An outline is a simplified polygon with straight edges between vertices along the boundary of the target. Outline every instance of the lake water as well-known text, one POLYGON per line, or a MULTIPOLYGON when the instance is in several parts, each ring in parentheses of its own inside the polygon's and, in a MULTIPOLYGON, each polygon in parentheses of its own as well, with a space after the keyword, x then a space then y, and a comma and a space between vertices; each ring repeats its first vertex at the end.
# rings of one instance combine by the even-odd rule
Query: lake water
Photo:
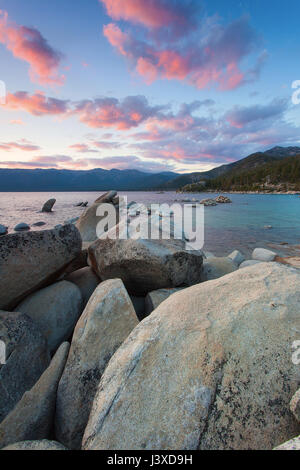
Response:
MULTIPOLYGON (((210 251, 219 256, 230 253, 234 249, 240 249, 247 257, 255 247, 270 247, 276 249, 280 255, 290 255, 299 254, 300 242, 300 197, 296 195, 252 195, 230 194, 233 204, 221 204, 216 207, 205 207, 205 242, 204 249, 210 251), (283 241, 289 244, 285 246, 279 244, 283 241), (264 226, 272 226, 272 229, 265 229, 264 226)), ((51 228, 69 219, 79 216, 85 210, 74 206, 77 202, 88 201, 90 205, 102 192, 16 193, 0 193, 0 224, 9 226, 9 232, 13 232, 14 226, 21 222, 31 225, 42 220, 46 225, 40 228, 31 228, 37 230, 51 228), (40 212, 44 202, 53 197, 57 200, 53 213, 48 214, 40 212)), ((154 192, 119 192, 119 195, 126 195, 129 202, 133 200, 142 203, 166 203, 170 204, 183 199, 201 199, 215 197, 211 194, 190 194, 186 195, 169 192, 158 194, 154 192)))

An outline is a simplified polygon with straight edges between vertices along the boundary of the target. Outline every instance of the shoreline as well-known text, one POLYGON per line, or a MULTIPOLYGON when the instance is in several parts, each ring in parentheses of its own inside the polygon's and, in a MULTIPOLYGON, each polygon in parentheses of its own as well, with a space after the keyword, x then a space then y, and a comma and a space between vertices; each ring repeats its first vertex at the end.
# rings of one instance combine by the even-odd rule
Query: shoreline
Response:
POLYGON ((227 194, 231 194, 260 195, 296 195, 300 196, 300 192, 298 191, 278 192, 274 191, 274 192, 251 191, 214 191, 208 190, 206 191, 200 191, 202 192, 194 191, 189 191, 185 192, 177 191, 176 190, 177 194, 227 194))

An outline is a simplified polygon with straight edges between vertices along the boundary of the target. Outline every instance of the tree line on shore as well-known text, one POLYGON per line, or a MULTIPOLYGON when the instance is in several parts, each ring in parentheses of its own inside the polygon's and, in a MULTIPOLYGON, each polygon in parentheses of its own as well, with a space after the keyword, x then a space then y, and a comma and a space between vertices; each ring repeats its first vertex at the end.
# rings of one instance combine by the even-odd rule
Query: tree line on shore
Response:
POLYGON ((300 154, 280 160, 278 160, 258 165, 254 168, 234 171, 212 179, 208 179, 202 182, 187 185, 180 189, 181 192, 198 192, 210 190, 225 191, 272 191, 276 190, 281 191, 300 191, 300 154))

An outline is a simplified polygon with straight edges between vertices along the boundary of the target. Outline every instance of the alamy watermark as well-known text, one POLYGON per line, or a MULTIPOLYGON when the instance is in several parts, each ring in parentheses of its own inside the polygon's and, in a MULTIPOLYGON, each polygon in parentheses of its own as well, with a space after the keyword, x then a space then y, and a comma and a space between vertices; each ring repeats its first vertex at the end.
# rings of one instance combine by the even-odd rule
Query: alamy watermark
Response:
POLYGON ((5 105, 6 103, 6 85, 4 81, 0 80, 0 105, 5 105))
POLYGON ((300 104, 300 80, 295 80, 292 84, 292 89, 295 89, 294 93, 292 95, 292 102, 295 106, 296 105, 300 104))
POLYGON ((203 248, 204 244, 204 206, 197 203, 186 204, 182 205, 177 203, 170 204, 152 204, 148 206, 136 203, 127 205, 127 197, 120 198, 118 207, 108 203, 100 204, 97 210, 97 216, 101 218, 96 228, 97 238, 104 239, 108 238, 125 240, 132 239, 155 240, 162 240, 177 239, 185 242, 185 249, 190 250, 199 250, 203 248))
POLYGON ((0 340, 0 365, 4 365, 6 362, 6 343, 5 345, 4 341, 0 340))

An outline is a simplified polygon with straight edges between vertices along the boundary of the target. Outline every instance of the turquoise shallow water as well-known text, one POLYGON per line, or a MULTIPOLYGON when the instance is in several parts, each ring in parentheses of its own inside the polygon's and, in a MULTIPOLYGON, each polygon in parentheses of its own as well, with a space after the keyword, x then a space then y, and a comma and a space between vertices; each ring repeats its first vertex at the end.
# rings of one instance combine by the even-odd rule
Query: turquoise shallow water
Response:
MULTIPOLYGON (((295 254, 290 245, 300 245, 300 197, 296 195, 252 195, 230 194, 233 204, 221 204, 215 207, 205 207, 205 242, 204 249, 211 251, 217 255, 229 254, 233 249, 238 248, 248 256, 254 247, 275 247, 280 254, 295 254), (285 247, 279 245, 282 241, 290 244, 285 247), (270 230, 263 228, 268 225, 273 226, 270 230)), ((61 193, 0 193, 0 224, 7 225, 11 233, 16 223, 25 222, 30 225, 39 221, 43 221, 47 224, 42 229, 50 228, 67 220, 80 215, 84 210, 73 206, 80 201, 87 201, 91 204, 102 192, 75 193, 75 192, 61 193), (54 212, 50 214, 44 214, 40 212, 42 206, 45 201, 53 197, 57 199, 54 212)), ((178 194, 171 192, 160 194, 153 192, 120 192, 119 195, 127 195, 129 201, 148 203, 166 203, 170 204, 183 199, 200 199, 215 197, 211 194, 178 194)))

